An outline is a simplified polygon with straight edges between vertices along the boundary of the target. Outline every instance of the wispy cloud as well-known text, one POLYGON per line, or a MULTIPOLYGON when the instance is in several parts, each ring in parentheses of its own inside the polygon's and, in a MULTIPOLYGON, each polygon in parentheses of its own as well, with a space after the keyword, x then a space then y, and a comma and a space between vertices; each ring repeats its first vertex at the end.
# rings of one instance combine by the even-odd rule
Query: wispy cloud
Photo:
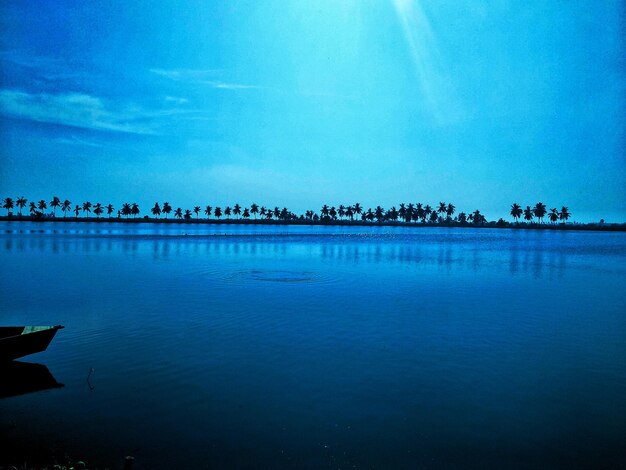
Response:
POLYGON ((138 134, 156 134, 156 119, 182 114, 188 114, 194 112, 174 108, 149 111, 135 105, 116 108, 101 98, 83 93, 61 93, 57 94, 35 93, 6 89, 0 91, 0 113, 8 116, 35 121, 87 129, 138 134))
POLYGON ((265 88, 260 86, 220 80, 219 76, 223 71, 219 69, 206 69, 202 70, 184 69, 156 69, 150 69, 150 72, 162 77, 175 81, 184 82, 192 84, 207 86, 218 89, 232 90, 255 89, 260 89, 265 88))

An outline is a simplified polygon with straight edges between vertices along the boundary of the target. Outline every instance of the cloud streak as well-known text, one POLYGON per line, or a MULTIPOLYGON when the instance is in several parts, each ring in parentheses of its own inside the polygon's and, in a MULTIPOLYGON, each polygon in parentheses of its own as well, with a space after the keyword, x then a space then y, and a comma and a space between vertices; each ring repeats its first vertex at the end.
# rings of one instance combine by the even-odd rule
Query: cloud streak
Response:
POLYGON ((220 80, 216 77, 223 71, 219 69, 194 70, 192 69, 174 69, 170 70, 157 68, 155 69, 150 69, 150 72, 164 78, 174 81, 184 82, 199 85, 208 86, 212 88, 228 90, 263 89, 264 87, 253 85, 230 82, 220 80))
POLYGON ((195 115, 197 111, 174 108, 153 111, 149 111, 137 106, 127 106, 120 108, 115 108, 101 98, 83 93, 61 93, 57 94, 39 93, 29 93, 22 91, 5 89, 0 91, 0 113, 6 116, 40 122, 101 131, 118 132, 145 135, 156 134, 158 119, 181 115, 195 115))

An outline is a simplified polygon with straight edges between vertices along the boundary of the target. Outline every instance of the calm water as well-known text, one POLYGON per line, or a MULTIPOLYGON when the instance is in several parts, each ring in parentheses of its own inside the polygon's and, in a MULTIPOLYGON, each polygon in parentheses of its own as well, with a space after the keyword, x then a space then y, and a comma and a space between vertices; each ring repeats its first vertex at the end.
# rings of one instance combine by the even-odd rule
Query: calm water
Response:
POLYGON ((513 231, 507 230, 235 226, 193 226, 15 223, 0 223, 0 324, 65 324, 47 352, 25 359, 44 364, 65 387, 0 400, 0 443, 57 443, 83 458, 117 462, 127 453, 136 456, 136 468, 442 468, 624 468, 626 460, 626 233, 513 231))

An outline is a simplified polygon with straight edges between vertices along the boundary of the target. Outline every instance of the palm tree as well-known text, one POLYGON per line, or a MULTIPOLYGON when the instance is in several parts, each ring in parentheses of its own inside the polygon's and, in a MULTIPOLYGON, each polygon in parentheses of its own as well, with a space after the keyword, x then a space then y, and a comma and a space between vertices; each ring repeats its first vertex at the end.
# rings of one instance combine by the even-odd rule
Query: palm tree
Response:
POLYGON ((22 195, 22 197, 18 197, 15 204, 19 209, 19 216, 23 215, 22 214, 22 209, 26 206, 27 202, 27 198, 26 200, 22 195))
POLYGON ((224 215, 228 218, 226 219, 230 219, 231 211, 231 207, 229 206, 227 206, 224 211, 224 215))
POLYGON ((481 214, 479 210, 477 210, 473 212, 472 217, 474 224, 483 224, 485 221, 485 217, 481 214))
POLYGON ((564 223, 569 219, 571 215, 567 207, 566 206, 562 206, 561 211, 559 215, 559 219, 564 223))
POLYGON ((253 214, 255 221, 256 219, 256 214, 259 213, 259 208, 257 204, 253 203, 250 208, 250 213, 253 214))
POLYGON ((456 208, 455 207, 452 203, 450 203, 447 205, 446 212, 448 220, 450 220, 455 211, 456 208))
POLYGON ((426 216, 425 210, 421 202, 416 204, 415 215, 417 219, 421 219, 423 224, 425 222, 426 216))
POLYGON ((337 216, 337 212, 334 206, 332 206, 329 211, 329 216, 334 220, 336 220, 337 216))
POLYGON ((208 204, 205 208, 204 212, 208 219, 209 218, 210 218, 212 211, 212 207, 209 205, 208 204))
POLYGON ((362 213, 362 209, 361 205, 357 202, 358 203, 355 203, 353 207, 353 211, 355 214, 359 215, 362 213))
POLYGON ((131 213, 131 207, 129 203, 124 203, 121 210, 121 214, 127 218, 131 213))
POLYGON ((186 220, 190 220, 192 216, 191 215, 191 211, 188 209, 186 209, 184 215, 184 219, 186 220))
POLYGON ((131 207, 131 213, 133 216, 134 219, 140 212, 140 211, 139 207, 137 203, 133 203, 131 207))
POLYGON ((329 216, 329 209, 328 205, 324 204, 325 205, 321 208, 320 212, 323 218, 328 218, 329 216))
POLYGON ((13 209, 14 205, 14 202, 12 198, 10 197, 8 197, 4 199, 2 207, 7 210, 7 216, 8 216, 11 209, 13 209))
POLYGON ((174 212, 174 216, 179 219, 182 219, 183 215, 182 210, 181 208, 177 208, 174 212))
POLYGON ((66 216, 66 212, 71 210, 71 202, 67 199, 62 203, 61 210, 62 210, 64 214, 64 219, 66 216))
POLYGON ((462 212, 458 214, 458 219, 459 223, 464 224, 467 222, 467 215, 463 212, 462 212))
POLYGON ((108 218, 110 218, 112 213, 114 212, 114 208, 112 204, 109 204, 106 206, 108 218))
POLYGON ((38 203, 38 208, 42 213, 43 215, 43 212, 47 207, 46 201, 42 199, 38 203))
MULTIPOLYGON (((346 216, 349 217, 351 221, 353 220, 354 216, 353 207, 351 206, 347 206, 346 211, 346 216)), ((311 216, 312 218, 312 213, 311 216)))
POLYGON ((236 217, 238 220, 238 217, 241 213, 241 207, 237 202, 233 208, 233 213, 236 217))
POLYGON ((429 218, 429 220, 431 223, 435 223, 439 220, 438 219, 437 211, 431 210, 429 218))
POLYGON ((35 214, 37 210, 35 202, 32 202, 32 200, 29 204, 29 211, 31 216, 33 216, 35 214))
POLYGON ((76 218, 78 218, 80 210, 80 206, 77 204, 76 204, 74 209, 75 217, 76 218))
POLYGON ((155 204, 151 210, 151 212, 154 216, 158 218, 162 212, 158 202, 155 202, 155 204))
MULTIPOLYGON (((398 214, 401 219, 407 221, 406 218, 407 212, 405 203, 400 203, 398 211, 398 214)), ((410 222, 410 217, 409 220, 410 222)))
POLYGON ((103 209, 101 204, 100 203, 96 203, 94 207, 94 213, 97 217, 98 220, 99 218, 99 216, 103 213, 103 209))
POLYGON ((249 219, 250 215, 250 212, 248 208, 245 208, 243 211, 242 217, 245 219, 249 219))
POLYGON ((199 206, 195 206, 193 210, 193 211, 196 215, 197 220, 199 216, 199 214, 201 211, 201 207, 199 206))
POLYGON ((276 219, 278 219, 280 216, 280 209, 277 207, 275 207, 273 211, 273 214, 276 219))
POLYGON ((557 208, 552 208, 550 209, 549 218, 550 222, 555 223, 557 222, 559 218, 559 214, 557 208))
POLYGON ((165 215, 166 220, 168 215, 170 212, 171 214, 172 208, 168 202, 164 202, 162 209, 162 211, 165 215))
POLYGON ((83 203, 82 208, 83 212, 91 213, 91 207, 92 206, 91 202, 87 202, 89 201, 83 203))
POLYGON ((535 216, 536 217, 542 222, 543 222, 543 218, 546 214, 547 210, 545 204, 538 202, 533 209, 533 212, 535 216))
POLYGON ((222 215, 222 211, 220 207, 218 206, 219 207, 215 207, 214 212, 214 216, 219 220, 222 215))
POLYGON ((519 219, 522 216, 523 212, 521 206, 516 203, 513 203, 511 207, 510 213, 511 215, 514 219, 517 224, 519 219))
POLYGON ((433 211, 432 207, 431 206, 427 204, 424 209, 424 216, 423 221, 427 220, 425 219, 428 218, 429 218, 433 211))
POLYGON ((526 206, 526 207, 523 212, 524 218, 526 220, 530 222, 532 221, 533 217, 533 212, 530 206, 526 206))
POLYGON ((445 214, 447 211, 447 206, 445 202, 440 202, 437 211, 440 215, 443 214, 445 214))
POLYGON ((53 217, 56 217, 56 208, 60 206, 61 204, 61 202, 59 198, 55 196, 54 196, 52 201, 50 203, 50 207, 54 208, 53 209, 53 217))
POLYGON ((344 219, 343 218, 345 214, 345 206, 341 204, 338 209, 338 212, 337 212, 340 219, 344 219))
POLYGON ((366 213, 366 219, 371 222, 374 220, 375 216, 375 215, 371 208, 369 208, 366 213))

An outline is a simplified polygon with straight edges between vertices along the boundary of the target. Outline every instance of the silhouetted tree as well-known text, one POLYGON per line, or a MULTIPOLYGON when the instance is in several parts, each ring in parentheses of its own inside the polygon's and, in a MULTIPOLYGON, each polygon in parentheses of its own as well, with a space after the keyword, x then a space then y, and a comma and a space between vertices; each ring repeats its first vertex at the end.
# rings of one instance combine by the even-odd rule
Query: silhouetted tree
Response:
POLYGON ((175 218, 182 219, 183 215, 182 210, 181 208, 177 208, 174 212, 174 214, 175 218))
POLYGON ((207 205, 204 212, 207 217, 207 219, 210 218, 210 217, 212 213, 212 207, 209 205, 207 205))
POLYGON ((71 202, 67 199, 63 201, 61 208, 64 214, 64 218, 66 217, 66 213, 71 210, 71 202))
POLYGON ((4 199, 2 207, 7 210, 7 215, 8 217, 10 210, 14 208, 14 200, 10 197, 8 197, 4 199))
POLYGON ((50 203, 50 207, 53 208, 53 217, 56 217, 56 208, 60 206, 61 204, 61 202, 59 198, 55 196, 54 196, 51 202, 50 203))
POLYGON ((15 206, 19 208, 19 216, 23 215, 22 214, 22 209, 26 206, 27 202, 27 198, 26 200, 22 195, 22 197, 18 197, 15 203, 17 205, 15 206))
POLYGON ((131 215, 131 206, 129 203, 125 203, 122 205, 121 214, 127 218, 128 218, 129 215, 131 215))
POLYGON ((353 208, 353 212, 358 215, 362 214, 362 208, 361 206, 358 202, 354 204, 353 208))
POLYGON ((452 203, 449 203, 446 208, 446 213, 448 221, 449 220, 451 219, 453 214, 454 214, 456 208, 455 207, 452 203))
POLYGON ((190 220, 192 216, 192 214, 190 210, 188 209, 186 209, 184 213, 184 219, 186 220, 190 220))
POLYGON ((241 207, 237 202, 233 208, 233 213, 236 217, 237 220, 238 218, 238 217, 241 213, 241 207))
POLYGON ((162 211, 165 215, 166 220, 170 212, 171 214, 172 208, 168 202, 164 202, 162 209, 162 211))
POLYGON ((526 207, 523 212, 524 218, 526 220, 530 222, 532 222, 533 216, 533 212, 530 206, 526 206, 526 207))
POLYGON ((200 218, 199 217, 199 214, 201 210, 201 207, 199 206, 195 206, 193 210, 196 215, 196 219, 200 218))
POLYGON ((337 212, 334 206, 332 206, 329 211, 329 215, 333 221, 337 219, 337 212))
POLYGON ((431 210, 429 217, 429 221, 432 223, 436 223, 438 220, 438 215, 436 211, 431 210))
POLYGON ((38 208, 42 213, 42 216, 44 211, 47 207, 46 201, 42 199, 42 200, 39 201, 37 206, 38 208))
POLYGON ((516 223, 517 223, 520 217, 522 216, 523 212, 521 206, 516 203, 513 203, 511 207, 510 213, 511 215, 514 219, 516 223))
POLYGON ((338 215, 340 219, 344 219, 343 218, 345 214, 345 206, 341 204, 338 209, 337 212, 338 215))
POLYGON ((155 203, 152 209, 151 208, 151 213, 156 217, 158 218, 160 215, 162 211, 160 206, 158 202, 155 202, 155 203))
POLYGON ((256 214, 259 213, 259 208, 257 204, 253 203, 250 208, 250 212, 254 217, 255 221, 256 219, 256 214))
POLYGON ((545 204, 538 202, 533 209, 533 213, 536 218, 541 222, 543 222, 543 217, 546 215, 547 211, 545 204))
POLYGON ((215 207, 214 211, 214 215, 218 220, 220 219, 222 215, 222 211, 220 207, 215 207))
POLYGON ((94 211, 93 211, 97 218, 98 220, 103 211, 104 211, 102 207, 101 203, 96 203, 94 206, 94 211))
POLYGON ((91 212, 91 208, 92 206, 91 202, 84 202, 82 206, 82 209, 83 213, 89 213, 91 212))
POLYGON ((248 208, 246 208, 243 210, 242 217, 245 219, 249 219, 250 215, 250 212, 248 208))
POLYGON ((108 204, 106 207, 108 218, 110 218, 112 213, 114 212, 114 208, 112 204, 108 204))
POLYGON ((81 210, 79 205, 77 204, 76 204, 74 209, 75 217, 76 218, 78 218, 80 210, 81 210))
POLYGON ((227 206, 224 211, 224 215, 228 218, 226 219, 230 219, 231 211, 231 207, 229 206, 227 206))
POLYGON ((563 205, 559 214, 559 218, 563 223, 568 221, 567 220, 570 218, 571 215, 567 207, 563 205))
POLYGON ((458 215, 458 219, 459 223, 464 224, 467 222, 467 217, 465 213, 464 212, 460 212, 458 215))
POLYGON ((140 211, 139 207, 137 203, 132 203, 131 209, 131 213, 133 216, 134 219, 140 212, 140 211))
POLYGON ((36 205, 34 201, 33 203, 32 200, 29 204, 29 211, 31 216, 33 216, 37 211, 36 205))
POLYGON ((555 223, 557 222, 559 218, 559 214, 557 208, 552 208, 550 209, 549 218, 550 222, 555 223))

